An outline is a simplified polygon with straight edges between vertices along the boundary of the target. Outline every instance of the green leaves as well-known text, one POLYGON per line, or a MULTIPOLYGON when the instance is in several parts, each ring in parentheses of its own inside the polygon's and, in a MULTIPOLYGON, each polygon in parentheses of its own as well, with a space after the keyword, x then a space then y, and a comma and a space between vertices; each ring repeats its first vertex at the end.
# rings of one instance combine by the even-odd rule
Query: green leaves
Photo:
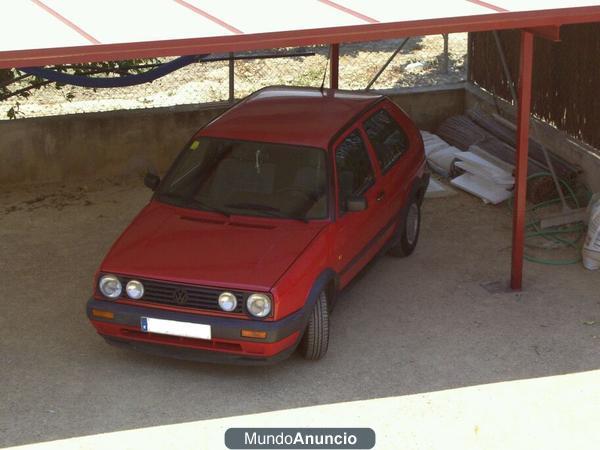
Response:
POLYGON ((18 115, 22 114, 20 111, 20 104, 19 102, 15 102, 15 105, 9 109, 7 113, 7 117, 12 120, 17 118, 18 115))

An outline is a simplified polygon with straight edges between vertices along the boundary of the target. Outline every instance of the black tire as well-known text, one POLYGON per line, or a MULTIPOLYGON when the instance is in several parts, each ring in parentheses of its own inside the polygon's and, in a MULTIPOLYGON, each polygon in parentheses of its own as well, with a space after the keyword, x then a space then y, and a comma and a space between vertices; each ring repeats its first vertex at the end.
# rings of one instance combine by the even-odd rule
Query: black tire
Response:
POLYGON ((329 318, 327 294, 324 289, 317 299, 300 343, 298 349, 300 353, 305 359, 312 360, 318 360, 325 356, 328 348, 329 338, 329 318))
POLYGON ((394 238, 395 242, 388 252, 391 256, 398 257, 406 257, 413 253, 417 245, 420 231, 421 218, 420 203, 416 198, 413 198, 408 206, 407 210, 402 222, 399 226, 394 238))

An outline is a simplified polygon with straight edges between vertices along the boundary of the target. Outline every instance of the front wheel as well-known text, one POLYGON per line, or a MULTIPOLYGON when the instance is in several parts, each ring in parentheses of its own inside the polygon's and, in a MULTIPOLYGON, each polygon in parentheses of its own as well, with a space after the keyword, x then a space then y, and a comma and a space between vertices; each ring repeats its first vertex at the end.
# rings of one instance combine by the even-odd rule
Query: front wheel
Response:
POLYGON ((329 336, 329 318, 327 294, 325 290, 319 294, 303 336, 298 348, 300 353, 305 359, 312 360, 320 360, 326 353, 328 348, 329 336))
POLYGON ((419 236, 421 216, 419 202, 413 198, 410 203, 406 214, 404 218, 404 222, 400 225, 395 244, 389 249, 389 254, 396 257, 404 257, 412 254, 417 244, 419 236))

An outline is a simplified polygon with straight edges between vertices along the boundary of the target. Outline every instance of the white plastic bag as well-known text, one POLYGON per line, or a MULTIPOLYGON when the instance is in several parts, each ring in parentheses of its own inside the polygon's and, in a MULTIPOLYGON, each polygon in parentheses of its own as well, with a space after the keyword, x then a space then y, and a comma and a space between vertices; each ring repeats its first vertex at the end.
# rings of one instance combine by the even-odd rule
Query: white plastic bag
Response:
POLYGON ((588 208, 588 230, 582 252, 583 264, 588 270, 596 270, 600 269, 600 193, 598 193, 593 195, 588 208))
POLYGON ((436 135, 425 131, 420 131, 423 138, 426 156, 429 164, 432 170, 446 178, 449 178, 451 167, 458 154, 462 153, 460 149, 451 146, 436 135))

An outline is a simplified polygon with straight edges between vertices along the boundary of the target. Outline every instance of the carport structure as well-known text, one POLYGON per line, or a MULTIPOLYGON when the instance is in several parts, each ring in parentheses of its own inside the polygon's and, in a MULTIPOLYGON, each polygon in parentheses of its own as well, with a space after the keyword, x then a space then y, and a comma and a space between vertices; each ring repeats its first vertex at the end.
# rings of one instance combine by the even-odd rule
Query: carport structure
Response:
POLYGON ((561 25, 600 22, 600 4, 583 0, 531 0, 525 3, 514 0, 449 0, 444 2, 425 0, 401 6, 396 2, 384 0, 293 0, 285 3, 272 0, 237 1, 183 0, 94 0, 83 2, 72 0, 12 0, 5 3, 0 31, 0 68, 23 68, 48 65, 227 52, 236 52, 278 47, 292 47, 323 44, 330 44, 330 88, 338 88, 339 43, 369 41, 422 35, 516 29, 521 30, 521 54, 518 90, 516 182, 513 233, 511 287, 517 291, 522 287, 528 155, 534 36, 559 41, 561 25))

